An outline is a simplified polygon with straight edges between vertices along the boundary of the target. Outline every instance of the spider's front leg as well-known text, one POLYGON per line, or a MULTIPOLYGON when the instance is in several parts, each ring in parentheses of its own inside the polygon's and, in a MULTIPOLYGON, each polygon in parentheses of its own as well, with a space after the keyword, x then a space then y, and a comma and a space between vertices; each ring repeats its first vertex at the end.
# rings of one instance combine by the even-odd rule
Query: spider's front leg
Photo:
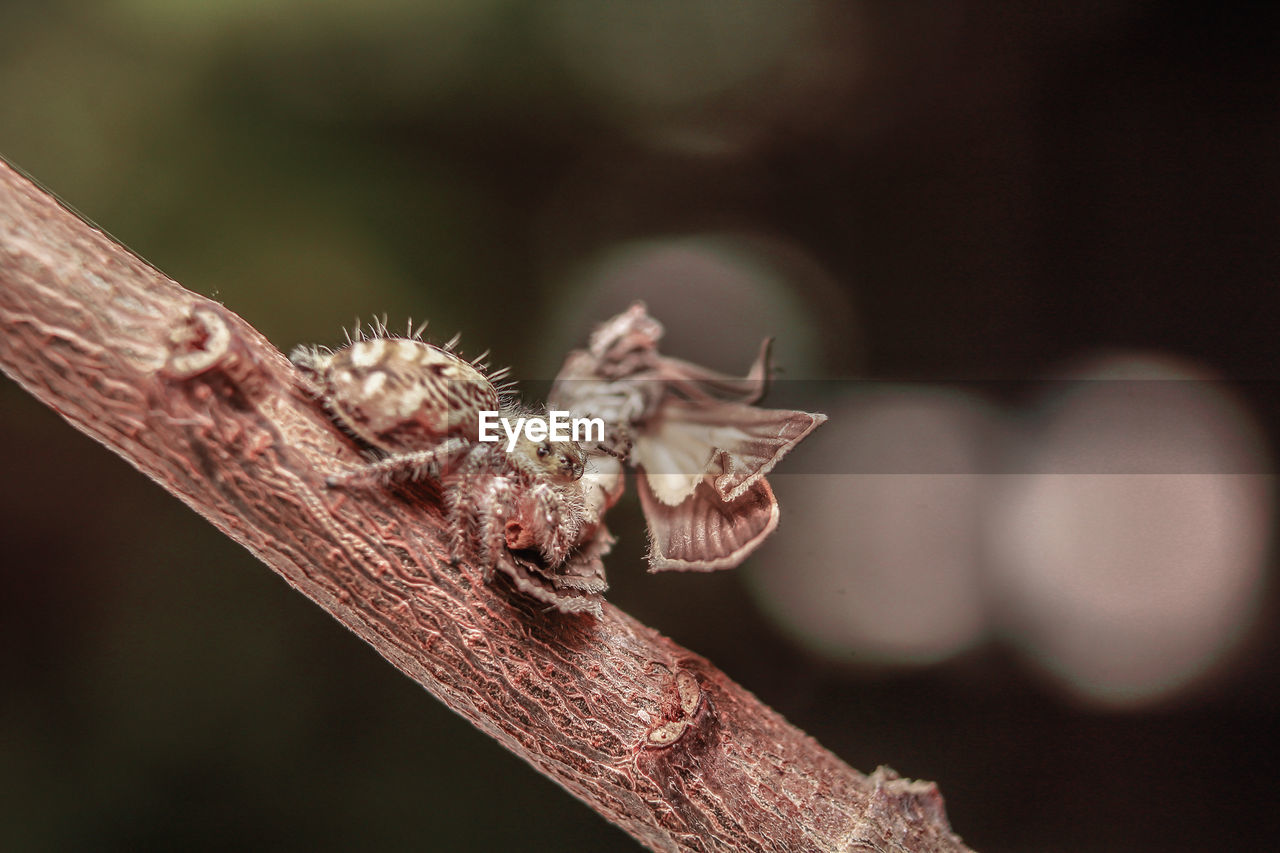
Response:
POLYGON ((450 547, 454 566, 465 559, 478 563, 486 582, 491 580, 496 562, 501 556, 503 521, 508 513, 515 491, 513 479, 501 471, 501 458, 492 446, 481 444, 474 446, 445 483, 445 507, 450 529, 450 547))
POLYGON ((488 483, 483 486, 480 500, 473 505, 476 516, 474 547, 485 581, 491 581, 500 560, 507 558, 504 550, 510 546, 506 532, 512 512, 512 507, 517 489, 514 479, 507 474, 491 474, 488 483))
POLYGON ((541 556, 547 569, 553 570, 563 563, 571 549, 578 544, 584 518, 581 500, 574 501, 565 490, 544 482, 538 482, 531 485, 522 497, 517 514, 505 523, 505 538, 507 547, 513 550, 536 550, 541 556))

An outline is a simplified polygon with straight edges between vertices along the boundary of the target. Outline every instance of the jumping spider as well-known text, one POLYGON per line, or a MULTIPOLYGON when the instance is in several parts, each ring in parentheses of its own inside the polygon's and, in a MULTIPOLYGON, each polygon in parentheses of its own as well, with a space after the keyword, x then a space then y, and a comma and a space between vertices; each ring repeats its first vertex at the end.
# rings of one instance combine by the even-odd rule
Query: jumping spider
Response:
POLYGON ((487 373, 481 357, 469 362, 453 351, 457 338, 440 347, 426 342, 412 329, 403 337, 391 335, 381 322, 335 351, 320 347, 299 347, 289 356, 304 376, 306 389, 321 401, 337 424, 368 447, 375 457, 360 469, 329 478, 330 487, 379 486, 398 476, 431 478, 441 484, 455 562, 468 559, 479 565, 487 582, 497 568, 510 575, 518 589, 565 612, 600 612, 599 595, 607 589, 601 559, 611 540, 585 503, 581 481, 586 457, 576 441, 532 441, 523 434, 509 451, 505 443, 479 441, 479 412, 491 410, 512 418, 534 414, 514 401, 504 370, 487 373))

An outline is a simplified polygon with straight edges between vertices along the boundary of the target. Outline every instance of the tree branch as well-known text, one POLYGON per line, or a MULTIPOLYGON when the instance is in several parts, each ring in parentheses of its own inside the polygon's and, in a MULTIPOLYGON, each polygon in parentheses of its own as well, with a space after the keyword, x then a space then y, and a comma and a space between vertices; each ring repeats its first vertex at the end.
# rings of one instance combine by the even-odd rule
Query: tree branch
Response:
POLYGON ((179 287, 0 161, 0 369, 78 428, 121 455, 249 550, 443 702, 654 851, 959 851, 967 849, 949 829, 941 796, 932 783, 905 781, 884 768, 862 777, 710 664, 607 604, 602 619, 547 612, 501 580, 485 585, 474 566, 450 567, 437 495, 427 486, 348 492, 326 488, 325 476, 360 461, 359 451, 297 387, 292 365, 258 332, 225 308, 179 287))

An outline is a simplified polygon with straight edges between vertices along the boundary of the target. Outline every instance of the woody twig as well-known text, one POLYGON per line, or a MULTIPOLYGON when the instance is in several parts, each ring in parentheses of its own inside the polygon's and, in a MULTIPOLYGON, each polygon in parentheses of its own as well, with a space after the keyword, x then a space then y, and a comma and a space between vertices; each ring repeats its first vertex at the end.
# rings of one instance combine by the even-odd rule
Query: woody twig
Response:
POLYGON ((358 465, 359 451, 298 386, 294 368, 263 336, 225 307, 188 292, 75 215, 8 166, 0 163, 0 367, 21 386, 184 501, 442 701, 651 849, 659 851, 959 851, 967 849, 948 827, 941 796, 932 783, 907 781, 884 769, 863 777, 707 662, 606 604, 601 618, 544 611, 502 579, 487 585, 474 565, 450 566, 441 511, 429 488, 397 487, 350 494, 325 486, 336 465, 358 465))

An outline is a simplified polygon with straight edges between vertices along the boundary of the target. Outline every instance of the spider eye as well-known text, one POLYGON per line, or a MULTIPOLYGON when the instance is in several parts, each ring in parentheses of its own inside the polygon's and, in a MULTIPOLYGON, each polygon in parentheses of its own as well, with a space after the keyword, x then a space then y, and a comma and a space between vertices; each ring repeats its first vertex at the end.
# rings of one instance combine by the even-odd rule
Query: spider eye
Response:
POLYGON ((536 451, 539 458, 545 458, 549 454, 551 449, 549 443, 544 442, 543 444, 539 445, 536 451))

